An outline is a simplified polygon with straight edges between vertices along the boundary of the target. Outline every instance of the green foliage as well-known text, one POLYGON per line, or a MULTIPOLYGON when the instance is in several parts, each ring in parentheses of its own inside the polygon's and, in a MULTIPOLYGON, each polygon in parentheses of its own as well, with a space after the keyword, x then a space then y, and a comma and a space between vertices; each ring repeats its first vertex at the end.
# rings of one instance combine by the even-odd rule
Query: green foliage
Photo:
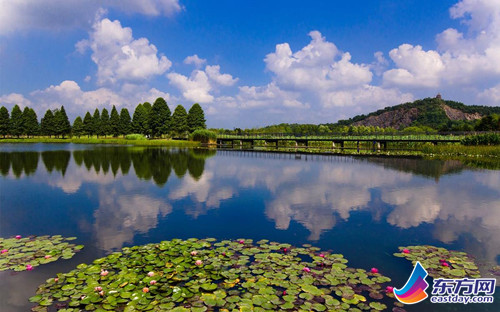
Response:
POLYGON ((128 134, 127 136, 126 134, 126 139, 129 140, 146 140, 146 137, 142 134, 128 134))
POLYGON ((26 134, 29 138, 29 136, 33 136, 39 134, 40 128, 40 126, 38 122, 37 116, 34 110, 30 108, 26 107, 23 112, 23 122, 24 134, 26 134))
POLYGON ((195 130, 190 136, 191 141, 195 141, 203 143, 210 143, 211 141, 215 141, 217 137, 216 133, 213 132, 209 130, 203 129, 198 129, 200 130, 195 130))
POLYGON ((98 130, 99 134, 105 136, 111 133, 110 120, 109 113, 107 109, 105 108, 103 108, 101 112, 101 116, 98 130))
POLYGON ((84 117, 83 122, 84 133, 88 136, 90 136, 94 134, 95 132, 93 127, 94 123, 93 124, 93 119, 90 113, 87 111, 84 117))
MULTIPOLYGON (((149 126, 151 133, 152 137, 160 137, 168 133, 170 129, 171 116, 171 112, 165 100, 161 96, 155 100, 155 101, 152 107, 149 111, 149 126)), ((145 107, 145 110, 148 111, 148 107, 145 107)))
POLYGON ((411 127, 407 127, 402 130, 403 133, 437 133, 438 131, 430 127, 426 126, 409 126, 411 127))
POLYGON ((72 127, 72 135, 75 136, 79 137, 85 133, 84 124, 81 117, 79 115, 75 120, 72 127))
POLYGON ((132 130, 132 126, 131 119, 129 112, 127 108, 122 108, 120 114, 120 134, 125 135, 130 134, 132 130))
POLYGON ((185 133, 189 130, 188 125, 188 115, 185 109, 182 105, 178 105, 175 109, 173 114, 172 117, 171 126, 171 130, 179 135, 183 135, 185 133))
POLYGON ((496 133, 488 133, 486 134, 482 134, 471 136, 465 137, 467 138, 462 139, 461 143, 464 145, 468 146, 489 145, 500 145, 500 134, 496 133))
POLYGON ((15 105, 12 110, 11 112, 10 127, 11 135, 19 137, 19 136, 23 134, 24 130, 23 119, 22 115, 23 115, 21 110, 18 105, 15 105))
POLYGON ((144 108, 143 104, 138 104, 134 112, 132 122, 132 126, 133 132, 142 134, 146 135, 149 134, 149 122, 148 120, 149 118, 147 110, 144 108))
POLYGON ((120 117, 117 111, 115 106, 113 105, 109 122, 109 129, 111 134, 115 137, 117 137, 120 133, 121 135, 120 126, 120 117))
POLYGON ((198 103, 195 103, 189 110, 187 118, 187 122, 188 126, 190 132, 193 132, 198 129, 206 129, 206 122, 203 109, 202 108, 198 103))
POLYGON ((341 254, 321 253, 320 249, 309 245, 298 247, 262 240, 254 245, 252 240, 220 241, 209 239, 174 240, 128 248, 96 260, 90 264, 81 264, 68 273, 58 274, 57 280, 52 277, 38 288, 36 296, 29 299, 41 309, 49 309, 57 303, 65 303, 76 310, 157 311, 276 311, 281 309, 295 311, 370 310, 382 310, 388 307, 380 301, 395 298, 383 288, 390 278, 361 269, 347 267, 347 261, 341 254))
POLYGON ((484 117, 480 120, 478 122, 475 127, 476 132, 477 131, 500 131, 500 115, 495 114, 491 114, 484 117))
POLYGON ((44 116, 41 120, 41 134, 50 136, 55 134, 55 122, 54 115, 52 111, 53 110, 48 109, 45 114, 44 116))
POLYGON ((10 134, 10 118, 9 113, 6 107, 2 106, 0 109, 0 135, 3 135, 4 137, 8 134, 10 134))
POLYGON ((0 250, 6 250, 0 256, 0 271, 10 270, 21 271, 30 270, 34 267, 56 261, 60 258, 69 259, 73 257, 75 253, 82 249, 82 245, 75 245, 67 242, 77 238, 64 238, 59 235, 47 236, 20 238, 7 238, 9 239, 0 238, 0 250))

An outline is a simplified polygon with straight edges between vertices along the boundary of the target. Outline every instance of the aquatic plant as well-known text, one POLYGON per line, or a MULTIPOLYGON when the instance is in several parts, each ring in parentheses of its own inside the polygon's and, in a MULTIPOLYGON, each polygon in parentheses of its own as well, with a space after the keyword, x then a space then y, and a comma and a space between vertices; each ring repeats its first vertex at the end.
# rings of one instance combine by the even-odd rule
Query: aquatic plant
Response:
POLYGON ((348 268, 347 261, 342 255, 325 252, 319 253, 319 248, 308 245, 297 247, 264 240, 255 243, 248 239, 217 241, 213 239, 193 239, 185 240, 175 239, 170 241, 127 248, 96 260, 91 264, 79 264, 76 269, 49 279, 37 289, 37 295, 29 300, 37 304, 32 311, 48 311, 49 307, 56 306, 67 311, 231 311, 268 311, 285 310, 289 311, 366 310, 378 311, 388 308, 380 301, 384 298, 393 298, 391 293, 387 293, 385 284, 391 280, 379 273, 372 273, 363 269, 348 268), (104 276, 100 275, 104 271, 110 272, 104 276))
POLYGON ((35 267, 44 264, 56 261, 60 258, 69 259, 73 257, 84 246, 67 243, 77 238, 72 237, 66 238, 59 235, 51 236, 32 236, 24 238, 18 235, 13 238, 0 238, 0 249, 2 250, 0 254, 0 272, 11 269, 15 271, 31 271, 35 267))
POLYGON ((480 277, 480 272, 472 257, 465 252, 451 251, 444 248, 426 245, 421 246, 415 246, 399 247, 400 253, 394 253, 394 256, 405 258, 415 264, 418 260, 432 278, 458 278, 467 277, 476 278, 480 277))

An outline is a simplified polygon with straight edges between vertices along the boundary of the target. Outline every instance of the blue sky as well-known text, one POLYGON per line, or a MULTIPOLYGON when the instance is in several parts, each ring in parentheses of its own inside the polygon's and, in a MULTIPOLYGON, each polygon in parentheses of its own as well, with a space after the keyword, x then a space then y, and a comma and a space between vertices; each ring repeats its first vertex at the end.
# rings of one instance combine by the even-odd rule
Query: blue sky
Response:
POLYGON ((467 104, 500 105, 500 0, 422 1, 258 1, 109 0, 99 1, 57 0, 19 1, 0 0, 0 104, 10 108, 15 104, 34 107, 40 118, 46 110, 64 105, 71 118, 96 108, 127 107, 132 110, 138 103, 164 96, 172 110, 178 103, 188 107, 197 101, 205 109, 209 127, 252 127, 283 122, 317 123, 334 121, 388 106, 441 93, 444 98, 463 102, 467 104))

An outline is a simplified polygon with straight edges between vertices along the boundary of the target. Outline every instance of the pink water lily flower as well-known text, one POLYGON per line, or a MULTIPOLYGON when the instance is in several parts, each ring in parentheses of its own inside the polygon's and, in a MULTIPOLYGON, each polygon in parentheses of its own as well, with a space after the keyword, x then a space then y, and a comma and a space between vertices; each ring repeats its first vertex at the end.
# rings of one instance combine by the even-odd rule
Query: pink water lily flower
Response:
POLYGON ((7 253, 9 251, 7 249, 3 249, 2 251, 1 249, 1 254, 7 253))
POLYGON ((149 288, 148 287, 144 287, 142 291, 145 293, 148 293, 149 292, 149 288))
POLYGON ((447 267, 449 267, 449 264, 446 262, 442 262, 442 266, 447 267))
POLYGON ((402 252, 406 254, 409 254, 411 252, 407 249, 403 249, 403 251, 402 252))
POLYGON ((44 258, 47 259, 51 258, 53 256, 49 255, 45 255, 44 258))
POLYGON ((100 296, 104 296, 105 292, 104 291, 100 291, 99 294, 100 296))
POLYGON ((102 287, 98 286, 94 288, 94 291, 98 292, 102 291, 102 287))
POLYGON ((288 249, 287 248, 283 248, 283 252, 286 253, 288 252, 288 249))
POLYGON ((20 235, 16 235, 15 237, 16 239, 20 239, 23 237, 20 235))
POLYGON ((154 276, 156 274, 153 272, 149 272, 146 274, 150 277, 154 276))
POLYGON ((387 286, 386 289, 386 293, 392 293, 394 289, 393 287, 389 286, 387 286))
POLYGON ((319 254, 319 258, 320 257, 324 258, 326 256, 323 254, 319 254))
POLYGON ((60 279, 56 277, 55 279, 54 277, 54 282, 58 282, 59 280, 60 279))
POLYGON ((380 271, 376 268, 371 268, 370 272, 375 274, 379 272, 380 271))
POLYGON ((150 285, 154 285, 158 282, 155 280, 151 280, 150 283, 150 285))
POLYGON ((33 266, 29 264, 26 265, 26 270, 30 271, 33 270, 33 266))
POLYGON ((195 263, 195 265, 199 266, 203 265, 203 264, 202 260, 196 260, 195 263))
POLYGON ((243 244, 246 242, 243 240, 239 240, 239 244, 243 244))
POLYGON ((287 295, 287 292, 285 291, 283 291, 283 296, 287 295))
POLYGON ((110 273, 106 270, 101 270, 100 275, 102 276, 106 276, 110 273))
POLYGON ((191 251, 190 255, 191 253, 191 256, 196 256, 197 255, 197 251, 191 251))
POLYGON ((304 267, 302 270, 305 272, 311 272, 311 269, 307 267, 304 267))

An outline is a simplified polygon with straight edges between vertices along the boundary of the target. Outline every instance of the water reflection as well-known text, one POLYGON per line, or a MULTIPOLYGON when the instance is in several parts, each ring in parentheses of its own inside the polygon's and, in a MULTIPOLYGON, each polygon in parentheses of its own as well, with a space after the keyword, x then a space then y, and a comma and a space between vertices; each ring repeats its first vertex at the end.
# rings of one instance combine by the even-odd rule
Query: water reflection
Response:
MULTIPOLYGON (((347 223, 354 213, 370 214, 371 222, 385 224, 405 230, 433 224, 432 236, 446 245, 467 237, 471 248, 478 249, 490 261, 495 261, 500 249, 500 210, 500 175, 498 171, 471 170, 458 161, 381 158, 362 158, 244 152, 222 151, 209 164, 205 161, 215 155, 215 151, 133 147, 93 147, 84 149, 11 152, 0 152, 0 171, 3 176, 18 179, 29 176, 33 181, 59 188, 67 194, 80 194, 85 184, 99 187, 85 189, 87 198, 95 200, 93 214, 78 221, 82 231, 93 232, 95 243, 100 249, 111 251, 133 243, 135 235, 147 233, 178 208, 193 219, 209 214, 211 210, 220 208, 223 203, 250 195, 261 203, 262 211, 257 207, 255 213, 261 213, 280 231, 289 231, 293 223, 299 224, 309 231, 307 239, 315 242, 340 223, 347 223), (145 181, 152 181, 159 191, 151 189, 145 181), (44 163, 43 171, 38 168, 39 158, 44 163)), ((231 205, 237 207, 247 203, 238 200, 231 205)), ((223 214, 217 224, 225 222, 223 214)))

